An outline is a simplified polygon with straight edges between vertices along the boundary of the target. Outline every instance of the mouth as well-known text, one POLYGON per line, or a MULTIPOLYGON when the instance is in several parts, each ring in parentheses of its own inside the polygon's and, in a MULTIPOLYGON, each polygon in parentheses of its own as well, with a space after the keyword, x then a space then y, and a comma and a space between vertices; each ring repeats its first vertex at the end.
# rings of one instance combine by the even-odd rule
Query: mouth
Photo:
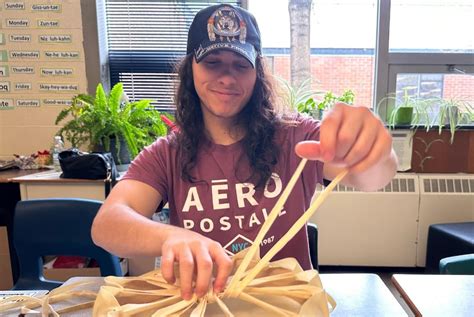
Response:
POLYGON ((236 91, 224 90, 211 90, 213 93, 224 96, 236 96, 240 95, 240 93, 236 91))

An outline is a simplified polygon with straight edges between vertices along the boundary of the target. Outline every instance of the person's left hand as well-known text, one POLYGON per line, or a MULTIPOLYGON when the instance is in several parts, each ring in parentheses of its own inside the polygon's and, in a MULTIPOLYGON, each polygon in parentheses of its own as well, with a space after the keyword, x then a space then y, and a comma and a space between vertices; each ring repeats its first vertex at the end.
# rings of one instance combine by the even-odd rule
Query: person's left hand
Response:
POLYGON ((348 168, 351 173, 358 173, 363 172, 372 167, 388 160, 391 154, 392 144, 392 139, 390 134, 380 119, 366 107, 354 106, 338 103, 330 110, 321 122, 320 133, 320 142, 312 141, 303 141, 296 145, 295 151, 299 156, 314 160, 319 160, 323 161, 327 164, 341 168, 348 168))

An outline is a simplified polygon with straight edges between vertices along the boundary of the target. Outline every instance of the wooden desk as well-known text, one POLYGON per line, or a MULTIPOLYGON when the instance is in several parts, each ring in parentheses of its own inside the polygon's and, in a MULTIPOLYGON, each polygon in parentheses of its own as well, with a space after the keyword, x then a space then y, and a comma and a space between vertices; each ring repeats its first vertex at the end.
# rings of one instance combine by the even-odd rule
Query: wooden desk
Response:
POLYGON ((474 275, 430 275, 408 274, 393 274, 392 281, 401 294, 403 298, 416 316, 427 316, 432 317, 441 316, 454 316, 458 317, 469 316, 473 316, 474 312, 474 275))
POLYGON ((19 177, 37 173, 46 171, 43 169, 23 170, 15 168, 11 168, 13 169, 9 169, 1 171, 0 172, 0 183, 7 183, 12 182, 13 179, 19 177))
POLYGON ((98 200, 103 201, 105 198, 105 180, 69 179, 60 178, 61 173, 53 170, 14 178, 12 181, 20 184, 21 200, 45 198, 81 198, 98 200))
MULTIPOLYGON (((337 302, 337 306, 330 317, 339 316, 356 316, 367 317, 375 316, 379 317, 402 316, 408 316, 380 278, 374 274, 321 274, 322 283, 325 288, 337 302)), ((75 277, 68 280, 65 284, 68 284, 81 281, 98 281, 93 285, 88 286, 88 289, 97 290, 102 282, 102 278, 98 277, 75 277)), ((70 314, 63 314, 62 317, 66 316, 83 317, 90 316, 90 309, 73 312, 70 314)))

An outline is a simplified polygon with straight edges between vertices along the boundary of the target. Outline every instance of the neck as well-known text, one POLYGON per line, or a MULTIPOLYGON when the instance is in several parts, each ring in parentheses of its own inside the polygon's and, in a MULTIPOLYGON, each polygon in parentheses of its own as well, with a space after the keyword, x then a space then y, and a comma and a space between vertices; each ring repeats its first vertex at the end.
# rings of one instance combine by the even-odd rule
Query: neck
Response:
POLYGON ((204 118, 204 122, 205 130, 207 135, 213 143, 218 144, 225 145, 229 145, 239 141, 245 136, 245 133, 241 127, 235 125, 234 120, 230 119, 220 120, 213 120, 213 118, 204 118))

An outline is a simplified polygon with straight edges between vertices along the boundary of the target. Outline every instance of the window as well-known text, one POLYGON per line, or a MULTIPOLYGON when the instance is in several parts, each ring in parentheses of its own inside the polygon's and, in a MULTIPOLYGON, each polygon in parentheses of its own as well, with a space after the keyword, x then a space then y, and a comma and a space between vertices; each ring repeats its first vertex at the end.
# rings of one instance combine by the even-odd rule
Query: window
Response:
MULTIPOLYGON (((355 93, 356 104, 371 105, 374 85, 374 63, 376 36, 377 0, 342 0, 338 1, 328 0, 314 0, 311 15, 311 29, 310 33, 312 84, 314 89, 318 91, 331 91, 340 96, 345 90, 350 89, 355 93)), ((272 14, 268 14, 268 5, 267 1, 250 0, 248 8, 256 16, 262 35, 263 54, 272 58, 274 74, 289 81, 290 77, 290 25, 288 7, 288 0, 272 0, 272 14)))
POLYGON ((441 98, 443 95, 443 74, 405 74, 401 73, 397 74, 396 89, 397 100, 403 100, 405 93, 410 97, 423 98, 427 99, 430 98, 441 98))
MULTIPOLYGON (((397 93, 408 87, 412 93, 424 96, 453 97, 452 92, 474 105, 474 3, 470 0, 337 0, 314 0, 311 18, 311 58, 314 88, 321 91, 330 91, 340 95, 346 88, 355 91, 355 103, 374 107, 389 93, 397 93)), ((289 48, 290 38, 288 0, 204 1, 105 0, 108 50, 112 83, 122 81, 131 99, 152 99, 159 110, 173 110, 172 98, 176 78, 172 67, 177 58, 184 56, 187 30, 195 13, 203 7, 218 2, 243 3, 257 17, 262 35, 263 52, 275 74, 286 79, 290 76, 289 48)), ((387 114, 387 105, 382 104, 377 110, 383 119, 387 114)))
POLYGON ((448 1, 440 0, 391 0, 390 36, 389 47, 390 52, 414 52, 418 53, 422 52, 426 53, 430 52, 441 53, 472 53, 474 48, 473 43, 474 39, 473 32, 474 28, 473 11, 473 4, 472 0, 452 0, 448 1), (467 36, 470 30, 472 36, 467 36))
POLYGON ((240 1, 183 1, 123 0, 104 0, 105 4, 105 14, 106 32, 111 84, 122 82, 126 93, 131 100, 150 99, 157 109, 163 111, 173 111, 173 95, 177 77, 174 70, 175 62, 185 55, 188 29, 195 14, 201 9, 212 4, 223 2, 240 5, 240 1))
MULTIPOLYGON (((472 0, 356 0, 314 0, 311 18, 311 62, 314 89, 326 91, 330 90, 338 94, 344 89, 352 89, 355 93, 355 103, 373 107, 389 93, 399 93, 407 89, 418 96, 435 96, 445 98, 461 98, 474 104, 474 5, 472 0)), ((262 32, 263 52, 272 58, 272 66, 275 74, 286 79, 290 78, 289 61, 290 33, 288 7, 288 0, 272 0, 272 15, 268 14, 268 6, 265 1, 249 0, 249 8, 256 16, 262 32)), ((382 117, 386 117, 386 105, 382 105, 378 110, 382 117)))
MULTIPOLYGON (((434 96, 446 99, 457 98, 474 105, 474 3, 470 0, 454 0, 450 1, 430 0, 380 0, 379 18, 378 22, 379 32, 377 51, 376 74, 377 78, 375 100, 380 100, 389 93, 399 93, 407 89, 418 96, 425 97, 434 96)), ((383 118, 387 116, 387 104, 381 104, 379 111, 383 118)), ((474 121, 470 120, 464 124, 472 125, 474 121)))

